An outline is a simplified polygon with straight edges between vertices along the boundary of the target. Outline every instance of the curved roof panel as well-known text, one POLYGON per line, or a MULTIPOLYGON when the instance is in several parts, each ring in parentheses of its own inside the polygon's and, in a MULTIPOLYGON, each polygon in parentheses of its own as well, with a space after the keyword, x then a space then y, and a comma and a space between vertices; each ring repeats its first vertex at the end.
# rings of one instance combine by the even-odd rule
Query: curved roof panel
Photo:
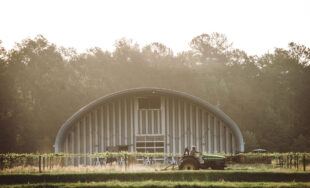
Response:
POLYGON ((94 101, 83 107, 70 117, 63 125, 58 132, 55 143, 55 152, 58 153, 59 151, 59 146, 61 142, 64 138, 66 132, 70 127, 76 121, 85 114, 86 114, 98 105, 103 103, 109 100, 120 97, 130 95, 136 96, 137 95, 157 94, 162 95, 169 95, 182 97, 198 104, 205 108, 210 112, 216 116, 229 126, 235 136, 236 140, 236 148, 238 152, 244 152, 244 144, 242 134, 239 128, 235 122, 228 116, 222 111, 214 106, 203 100, 197 97, 181 92, 173 90, 160 88, 136 88, 134 89, 130 89, 115 93, 104 96, 94 101))

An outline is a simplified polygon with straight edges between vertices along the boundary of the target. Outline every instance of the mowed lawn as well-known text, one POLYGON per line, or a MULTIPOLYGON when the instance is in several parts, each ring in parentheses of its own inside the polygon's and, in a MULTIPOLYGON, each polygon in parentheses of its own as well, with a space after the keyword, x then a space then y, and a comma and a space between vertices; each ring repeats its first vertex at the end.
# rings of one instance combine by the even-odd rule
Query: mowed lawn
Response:
POLYGON ((0 187, 310 187, 310 172, 274 172, 262 171, 258 172, 244 171, 204 171, 201 170, 197 171, 178 171, 156 172, 114 172, 92 173, 35 173, 29 174, 25 173, 21 174, 0 174, 0 187))
POLYGON ((192 182, 184 181, 140 181, 122 182, 114 180, 116 181, 98 182, 91 182, 83 183, 79 182, 73 183, 47 183, 27 184, 23 184, 3 185, 0 187, 183 187, 223 187, 250 187, 248 188, 255 187, 297 187, 295 188, 304 187, 310 187, 310 182, 231 182, 219 181, 215 182, 199 181, 190 181, 192 182))

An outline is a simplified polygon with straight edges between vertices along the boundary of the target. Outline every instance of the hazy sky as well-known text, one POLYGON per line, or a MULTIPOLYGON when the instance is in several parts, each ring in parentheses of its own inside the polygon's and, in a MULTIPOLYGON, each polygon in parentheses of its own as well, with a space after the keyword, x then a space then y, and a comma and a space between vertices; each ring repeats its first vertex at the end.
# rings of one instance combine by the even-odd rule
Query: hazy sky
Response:
POLYGON ((202 0, 175 1, 163 0, 26 0, 0 0, 0 38, 2 45, 9 49, 16 43, 28 37, 32 38, 38 34, 42 34, 51 42, 63 47, 73 47, 82 52, 89 48, 97 46, 105 50, 113 50, 115 41, 125 37, 143 46, 152 42, 160 42, 171 48, 175 52, 188 50, 191 39, 203 33, 219 32, 226 35, 235 48, 239 48, 252 55, 266 53, 269 49, 271 53, 277 47, 286 48, 288 43, 293 41, 310 47, 310 0, 202 0))

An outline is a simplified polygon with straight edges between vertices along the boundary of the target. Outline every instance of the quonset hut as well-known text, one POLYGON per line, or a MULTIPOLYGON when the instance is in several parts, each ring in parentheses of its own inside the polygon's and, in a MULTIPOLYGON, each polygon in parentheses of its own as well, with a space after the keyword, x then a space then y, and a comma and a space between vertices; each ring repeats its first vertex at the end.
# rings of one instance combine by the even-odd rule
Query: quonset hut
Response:
MULTIPOLYGON (((128 146, 128 151, 146 152, 151 153, 156 152, 173 153, 183 153, 185 147, 190 147, 194 144, 199 151, 213 153, 235 153, 244 151, 244 146, 242 134, 236 123, 223 112, 205 101, 196 97, 180 92, 166 89, 150 88, 138 88, 115 93, 100 98, 87 105, 82 108, 66 121, 60 129, 56 137, 55 148, 55 153, 80 153, 80 154, 105 152, 110 146, 128 146)), ((87 163, 84 159, 81 163, 87 163)))

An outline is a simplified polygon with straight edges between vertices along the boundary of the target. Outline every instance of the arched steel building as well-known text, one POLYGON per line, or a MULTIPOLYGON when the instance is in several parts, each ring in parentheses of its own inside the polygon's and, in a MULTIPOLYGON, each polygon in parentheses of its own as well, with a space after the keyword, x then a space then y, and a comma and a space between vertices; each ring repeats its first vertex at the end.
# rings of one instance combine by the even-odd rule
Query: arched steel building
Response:
POLYGON ((240 130, 236 123, 220 110, 205 101, 193 96, 184 93, 166 89, 148 88, 140 88, 127 90, 102 97, 85 106, 68 119, 60 129, 57 135, 55 143, 55 153, 96 153, 105 152, 109 146, 129 145, 129 151, 148 152, 183 153, 185 147, 195 145, 199 151, 211 153, 229 153, 244 152, 244 147, 243 138, 240 130))

